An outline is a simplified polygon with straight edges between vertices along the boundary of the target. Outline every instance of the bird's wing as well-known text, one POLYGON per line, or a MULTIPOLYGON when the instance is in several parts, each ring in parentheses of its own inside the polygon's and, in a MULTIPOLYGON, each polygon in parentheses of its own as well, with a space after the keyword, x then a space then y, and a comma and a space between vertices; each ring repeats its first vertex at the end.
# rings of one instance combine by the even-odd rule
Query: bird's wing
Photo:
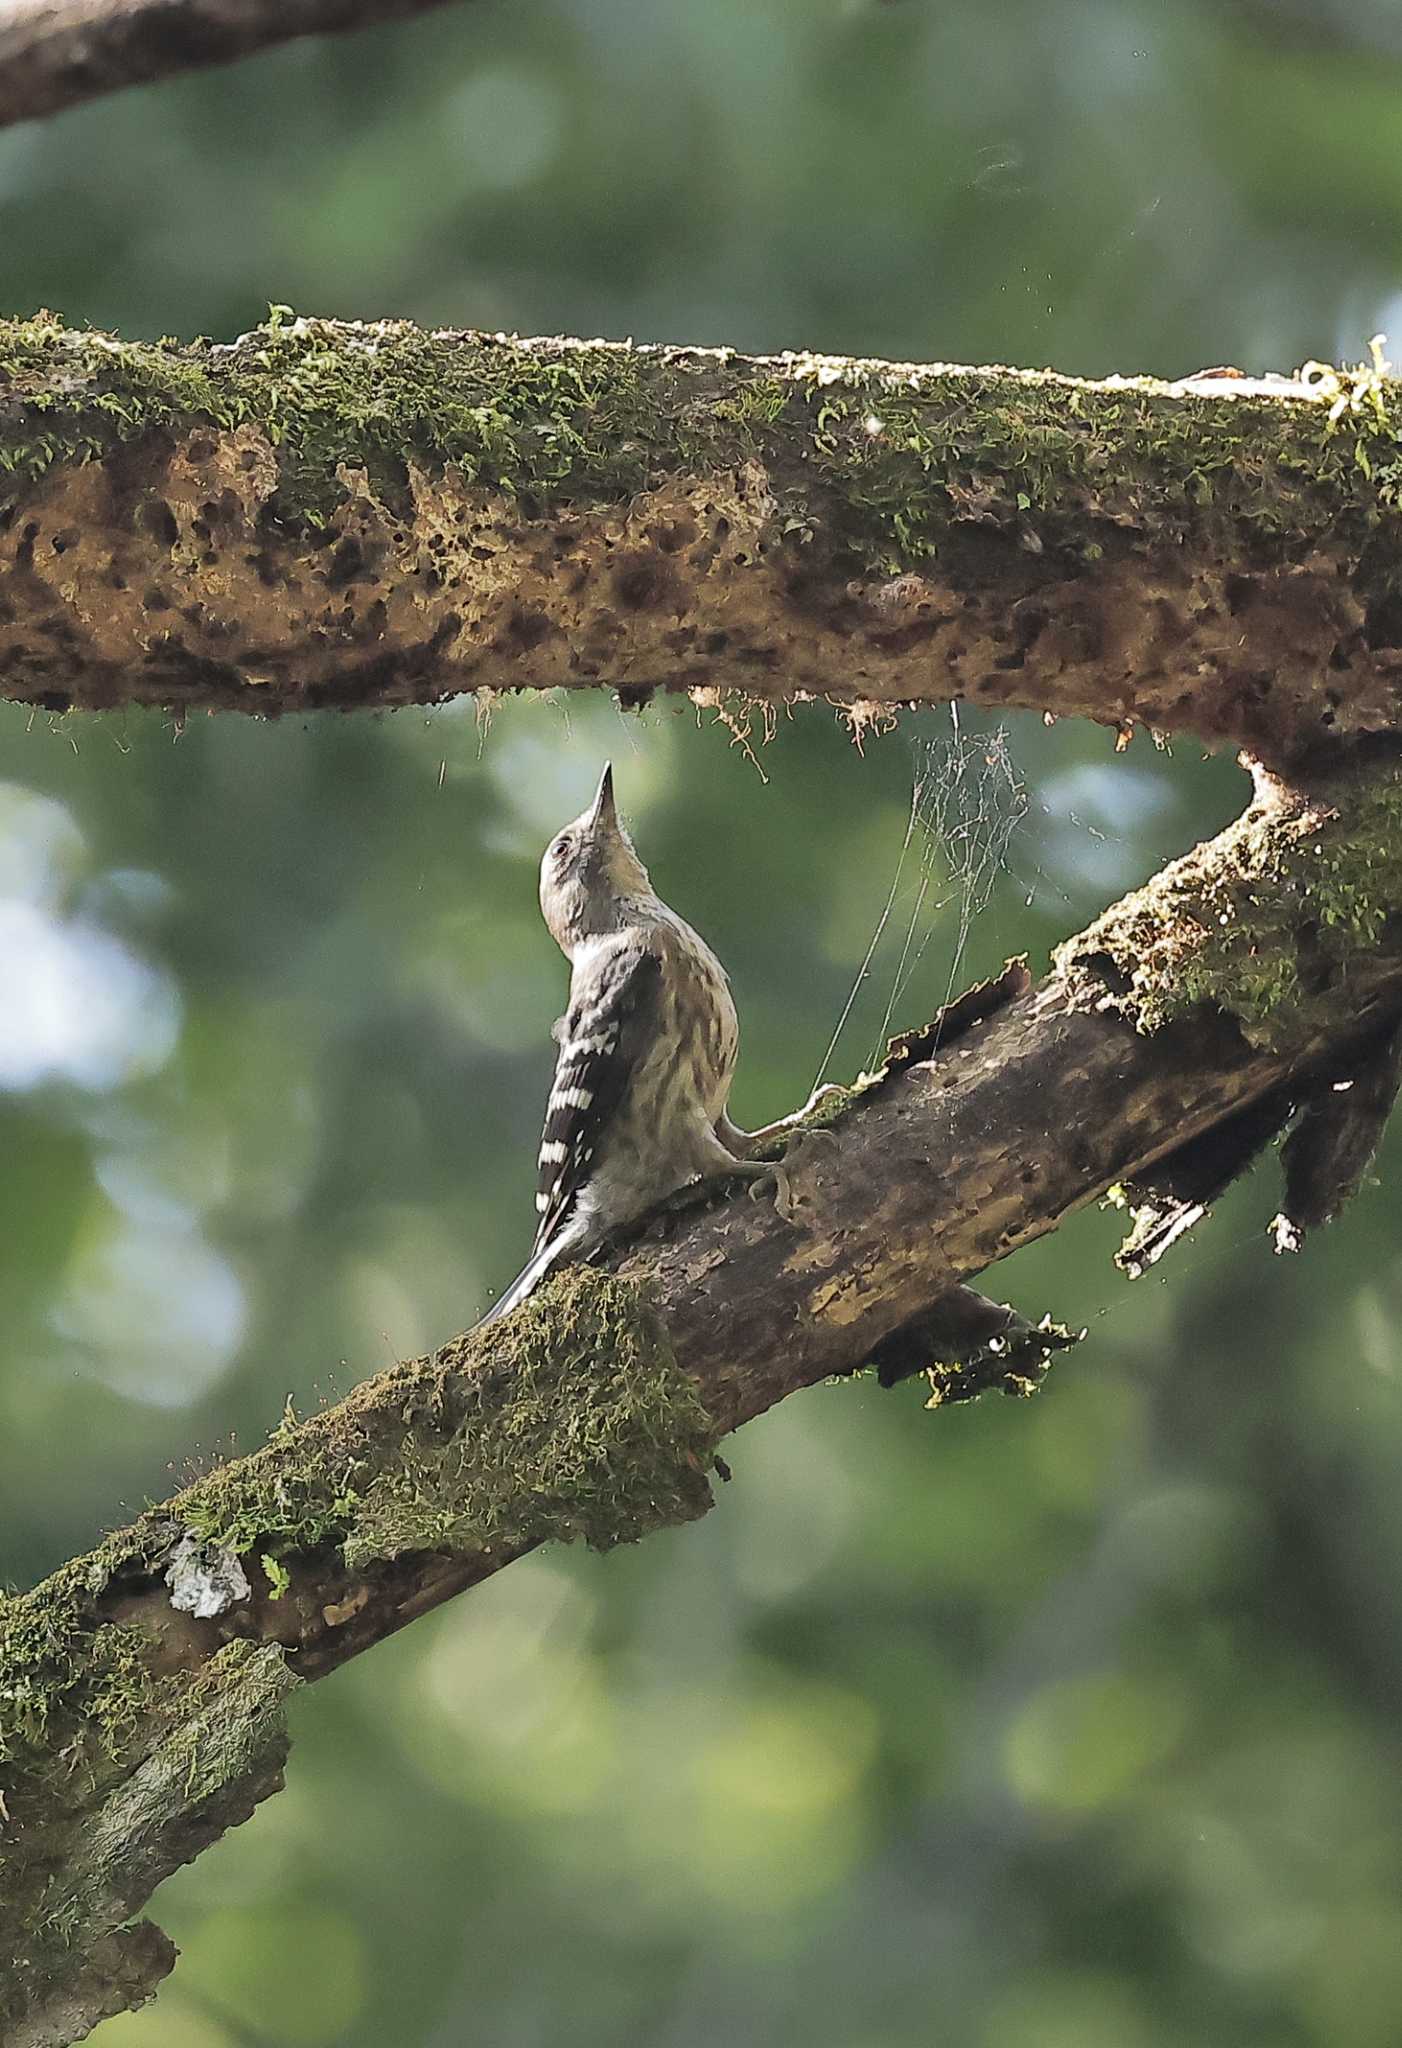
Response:
POLYGON ((626 941, 604 957, 556 1028, 559 1050, 539 1151, 537 1251, 549 1242, 569 1218, 581 1188, 591 1175, 601 1138, 617 1114, 641 1054, 655 1041, 662 983, 661 959, 641 941, 626 941))

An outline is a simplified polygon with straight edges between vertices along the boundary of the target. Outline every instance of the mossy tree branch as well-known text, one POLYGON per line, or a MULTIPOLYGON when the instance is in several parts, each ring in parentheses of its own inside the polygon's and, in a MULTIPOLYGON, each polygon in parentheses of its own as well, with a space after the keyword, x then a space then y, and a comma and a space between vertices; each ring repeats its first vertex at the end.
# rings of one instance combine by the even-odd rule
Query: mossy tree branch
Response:
POLYGON ((158 82, 181 72, 223 64, 302 36, 358 29, 422 13, 446 4, 446 0, 10 0, 0 32, 0 127, 50 115, 125 87, 158 82))
POLYGON ((1357 735, 1396 730, 1402 697, 1402 473, 1395 388, 1377 369, 1288 380, 1086 381, 1038 373, 427 332, 402 324, 353 325, 275 315, 234 345, 125 343, 43 318, 0 324, 0 692, 55 709, 136 703, 258 711, 424 703, 456 692, 608 685, 634 703, 658 689, 779 701, 825 695, 866 720, 902 703, 962 698, 1233 742, 1282 767, 1357 735))
MULTIPOLYGON (((242 1818, 281 1781, 286 1691, 332 1668, 541 1542, 579 1537, 602 1547, 704 1512, 715 1445, 724 1434, 814 1380, 908 1353, 942 1295, 1118 1184, 1146 1185, 1177 1158, 1196 1187, 1216 1186, 1301 1105, 1318 1119, 1388 1043, 1373 1123, 1396 1076, 1395 1033, 1402 1002, 1402 767, 1384 759, 1298 792, 1263 777, 1246 816, 1067 943, 1039 987, 1020 974, 895 1047, 884 1073, 841 1097, 792 1169, 800 1204, 792 1220, 725 1192, 656 1219, 611 1257, 612 1273, 567 1273, 512 1317, 367 1383, 336 1409, 280 1428, 261 1452, 217 1471, 0 1610, 0 2011, 8 2048, 55 2048, 150 1994, 173 1958, 154 1928, 126 1924, 162 1877, 242 1818)), ((1328 1159, 1329 1199, 1299 1212, 1317 1225, 1358 1177, 1367 1150, 1314 1130, 1304 1153, 1328 1159)), ((999 1366, 986 1360, 977 1384, 999 1384, 999 1366)))
MULTIPOLYGON (((15 2048, 67 2042, 148 1994, 172 1961, 162 1936, 126 1923, 164 1875, 244 1816, 280 1782, 283 1696, 546 1539, 615 1543, 704 1511, 716 1441, 772 1403, 826 1375, 950 1354, 932 1315, 954 1287, 1117 1185, 1138 1208, 1131 1265, 1156 1255, 1294 1113, 1281 1244, 1296 1245, 1356 1184, 1396 1081, 1402 992, 1402 772, 1394 758, 1402 671, 1394 390, 1378 370, 1276 383, 1118 381, 455 335, 274 317, 233 347, 126 344, 41 319, 0 327, 0 691, 55 708, 136 703, 259 710, 426 702, 454 691, 609 684, 633 702, 657 688, 775 700, 826 694, 860 720, 955 695, 1240 743, 1264 764, 1246 817, 1063 947, 1052 974, 910 1036, 792 1167, 802 1204, 791 1221, 743 1199, 707 1199, 614 1250, 611 1274, 567 1274, 514 1318, 396 1370, 166 1504, 0 1611, 0 2017, 15 2048)), ((1000 1377, 986 1359, 959 1393, 1000 1377)))

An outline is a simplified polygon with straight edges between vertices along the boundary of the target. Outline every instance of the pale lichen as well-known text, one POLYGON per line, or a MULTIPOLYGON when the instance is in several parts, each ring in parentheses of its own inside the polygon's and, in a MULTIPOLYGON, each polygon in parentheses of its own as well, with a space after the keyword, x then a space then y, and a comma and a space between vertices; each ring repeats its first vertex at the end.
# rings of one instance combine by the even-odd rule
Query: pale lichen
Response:
MULTIPOLYGON (((61 2008, 72 1983, 113 1942, 112 1959, 120 1979, 124 1922, 161 1879, 243 1818, 279 1784, 287 1747, 285 1701, 296 1682, 278 1645, 232 1641, 182 1681, 151 1679, 145 1654, 133 1644, 122 1715, 91 1741, 70 1696, 64 1706, 73 1737, 61 1745, 59 1726, 49 1722, 43 1774, 22 1770, 0 1837, 0 2029, 7 2041, 21 2020, 32 2026, 51 1996, 61 2008)), ((146 1963, 110 2010, 140 2001, 169 1966, 170 1950, 154 1930, 147 1930, 146 1963)), ((87 1694, 93 1708, 113 1698, 111 1661, 105 1679, 87 1694)), ((95 1663, 104 1661, 106 1629, 93 1646, 95 1663)))
POLYGON ((145 1628, 126 1618, 125 1597, 174 1573, 178 1592, 195 1568, 217 1567, 220 1587, 246 1590, 216 1606, 220 1614, 248 1606, 246 1563, 255 1563, 275 1596, 288 1591, 291 1567, 322 1557, 363 1573, 412 1551, 471 1552, 496 1560, 542 1542, 581 1540, 600 1550, 706 1512, 715 1433, 694 1381, 676 1366, 657 1317, 636 1287, 583 1267, 561 1275, 509 1319, 366 1383, 337 1407, 301 1423, 280 1426, 263 1450, 214 1471, 28 1594, 0 1601, 0 1786, 14 1790, 35 1773, 82 1764, 88 1778, 119 1769, 149 1717, 170 1707, 190 1676, 145 1628))
POLYGON ((0 1601, 0 1940, 16 1958, 0 1975, 0 2016, 17 2011, 81 1926, 86 1940, 129 1878, 131 1902, 273 1787, 284 1744, 280 1702, 294 1678, 296 1616, 310 1608, 329 1629, 362 1614, 373 1582, 410 1551, 477 1558, 486 1570, 541 1542, 580 1540, 602 1549, 706 1512, 715 1433, 694 1381, 676 1366, 659 1320, 637 1288, 606 1274, 580 1268, 562 1275, 508 1319, 367 1383, 338 1407, 301 1423, 287 1418, 260 1452, 214 1472, 27 1594, 0 1601), (265 1600, 277 1641, 220 1640, 220 1629, 258 1629, 257 1603, 265 1600), (347 1599, 297 1604, 303 1588, 341 1584, 349 1573, 358 1581, 347 1599), (254 1593, 248 1562, 270 1593, 254 1593))

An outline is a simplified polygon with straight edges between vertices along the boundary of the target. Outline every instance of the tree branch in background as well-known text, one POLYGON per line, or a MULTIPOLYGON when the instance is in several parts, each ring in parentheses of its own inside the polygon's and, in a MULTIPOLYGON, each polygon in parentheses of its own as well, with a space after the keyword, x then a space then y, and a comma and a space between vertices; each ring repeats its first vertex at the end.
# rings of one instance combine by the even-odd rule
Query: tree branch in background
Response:
POLYGON ((188 70, 224 64, 299 37, 358 29, 423 13, 445 4, 447 0, 10 0, 0 24, 0 127, 40 118, 129 86, 158 82, 188 70))
MULTIPOLYGON (((1397 1073, 1393 1036, 1402 1000, 1402 767, 1354 765, 1307 797, 1267 781, 1245 817, 1068 942, 1038 988, 1020 969, 894 1047, 884 1072, 842 1096, 793 1161, 796 1215, 728 1193, 658 1216, 600 1272, 568 1272, 512 1317, 366 1383, 334 1410, 279 1429, 264 1450, 217 1471, 0 1610, 0 2008, 6 2048, 62 2048, 106 2015, 149 1997, 174 1955, 153 1927, 125 1925, 164 1876, 207 1846, 281 1783, 286 1696, 543 1541, 581 1537, 600 1548, 703 1513, 716 1443, 793 1391, 873 1360, 904 1373, 930 1330, 934 1308, 950 1289, 1117 1185, 1146 1185, 1175 1156, 1201 1159, 1207 1138, 1272 1105, 1249 1147, 1225 1146, 1238 1164, 1302 1105, 1308 1118, 1387 1050, 1368 1098, 1375 1132, 1397 1073)), ((1297 1186, 1293 1194, 1318 1224, 1363 1169, 1357 1130, 1345 1146, 1302 1148, 1326 1156, 1327 1200, 1297 1186)), ((978 1382, 1026 1392, 1028 1377, 985 1356, 978 1382)))
POLYGON ((1402 621, 1394 508, 1402 491, 1396 389, 1375 369, 1290 380, 1086 381, 1035 373, 445 333, 288 319, 280 315, 231 346, 127 344, 43 318, 0 325, 0 470, 7 472, 0 550, 0 692, 30 704, 276 711, 427 703, 457 692, 610 685, 630 704, 661 690, 775 703, 825 695, 866 723, 907 702, 973 701, 1199 736, 1286 766, 1345 737, 1396 729, 1402 696, 1402 621))

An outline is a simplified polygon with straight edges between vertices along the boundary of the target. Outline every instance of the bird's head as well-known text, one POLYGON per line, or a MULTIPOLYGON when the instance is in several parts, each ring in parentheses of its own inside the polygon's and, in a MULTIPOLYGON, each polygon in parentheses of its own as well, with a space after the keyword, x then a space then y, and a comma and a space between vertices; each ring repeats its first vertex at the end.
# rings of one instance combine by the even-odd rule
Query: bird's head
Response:
POLYGON ((559 832, 546 849, 540 869, 540 901, 544 919, 555 940, 567 954, 578 941, 619 930, 628 921, 630 906, 652 893, 649 878, 616 811, 610 764, 606 764, 592 805, 559 832))

